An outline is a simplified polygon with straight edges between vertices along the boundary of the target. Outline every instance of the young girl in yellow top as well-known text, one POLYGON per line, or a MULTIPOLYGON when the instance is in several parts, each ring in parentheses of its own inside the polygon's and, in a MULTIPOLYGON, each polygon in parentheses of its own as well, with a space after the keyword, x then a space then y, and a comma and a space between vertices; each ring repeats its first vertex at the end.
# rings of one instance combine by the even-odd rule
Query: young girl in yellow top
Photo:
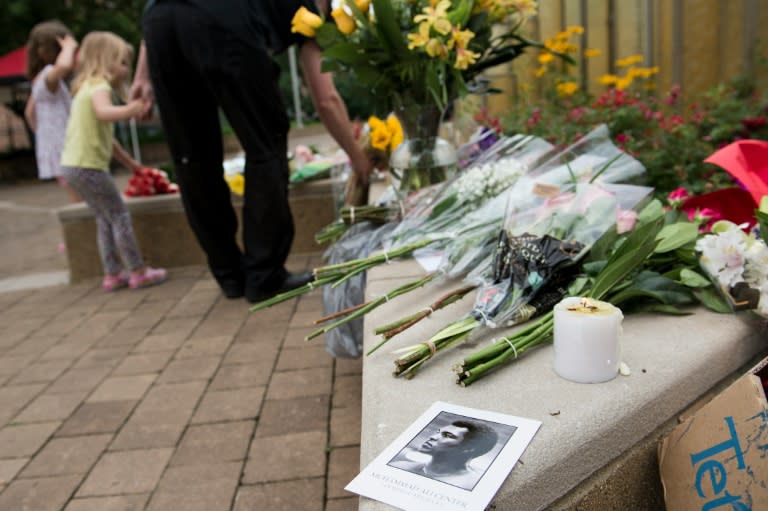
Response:
POLYGON ((73 97, 70 115, 67 126, 61 161, 63 175, 69 184, 86 202, 94 212, 96 217, 98 245, 105 274, 103 288, 110 291, 123 287, 138 288, 160 283, 166 279, 166 270, 146 267, 135 239, 130 215, 109 172, 109 165, 113 148, 113 122, 138 116, 142 112, 143 104, 139 99, 124 105, 113 105, 112 92, 124 90, 130 75, 130 65, 133 55, 133 48, 117 35, 107 32, 91 32, 83 39, 78 56, 77 75, 72 85, 73 97))

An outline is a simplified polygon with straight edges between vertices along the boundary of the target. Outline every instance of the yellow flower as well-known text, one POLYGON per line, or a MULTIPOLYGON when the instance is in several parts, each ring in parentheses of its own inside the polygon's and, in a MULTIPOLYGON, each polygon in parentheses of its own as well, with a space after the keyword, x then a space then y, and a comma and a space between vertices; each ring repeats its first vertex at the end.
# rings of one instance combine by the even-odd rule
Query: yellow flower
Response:
POLYGON ((331 15, 334 19, 339 30, 341 32, 346 35, 348 35, 355 31, 357 27, 356 23, 353 17, 345 11, 343 7, 339 7, 331 10, 331 15))
POLYGON ((225 175, 225 179, 231 191, 236 194, 242 196, 244 193, 245 180, 243 175, 238 173, 239 174, 225 175))
POLYGON ((358 9, 364 14, 369 10, 370 0, 354 0, 354 2, 358 9))
POLYGON ((454 66, 456 69, 463 70, 467 69, 469 65, 475 63, 480 56, 480 54, 469 50, 461 48, 457 48, 456 54, 456 60, 454 66))
POLYGON ((628 89, 632 82, 632 77, 621 77, 623 78, 618 78, 615 83, 615 87, 619 90, 623 90, 628 89))
POLYGON ((616 66, 621 67, 629 67, 634 65, 643 61, 643 57, 640 55, 633 55, 616 61, 616 66))
POLYGON ((449 48, 452 48, 454 45, 459 48, 466 48, 470 40, 475 36, 474 32, 467 30, 461 30, 457 27, 452 27, 452 34, 448 44, 449 48))
POLYGON ((388 129, 387 130, 386 124, 382 123, 381 127, 372 131, 370 135, 370 143, 373 148, 383 151, 386 151, 392 139, 392 135, 388 129))
POLYGON ((440 34, 445 35, 451 32, 453 27, 449 20, 446 18, 436 19, 433 25, 434 29, 440 34))
POLYGON ((322 18, 316 14, 313 13, 304 7, 300 7, 296 12, 292 20, 291 32, 295 33, 299 33, 307 37, 313 37, 316 35, 316 31, 323 23, 322 18))
POLYGON ((608 86, 613 85, 617 82, 618 78, 617 76, 609 74, 607 74, 600 77, 599 80, 600 84, 608 86))
POLYGON ((538 68, 534 71, 534 73, 535 77, 540 78, 545 75, 547 71, 547 67, 546 66, 542 66, 538 68))
POLYGON ((565 32, 569 35, 579 35, 583 34, 584 30, 584 28, 580 26, 576 25, 572 25, 567 27, 565 32))
POLYGON ((563 97, 572 95, 579 90, 579 85, 575 82, 565 82, 557 84, 557 92, 559 96, 563 97))
POLYGON ((439 2, 423 9, 424 14, 416 15, 413 22, 420 23, 424 21, 433 26, 437 20, 447 17, 447 11, 451 4, 451 0, 440 0, 439 2))
POLYGON ((370 116, 368 120, 368 125, 371 131, 374 131, 381 128, 386 126, 386 122, 376 116, 370 116))
POLYGON ((389 146, 389 151, 394 151, 402 142, 404 138, 404 134, 400 123, 398 119, 394 114, 390 114, 386 120, 386 125, 391 134, 391 138, 389 146))
POLYGON ((446 46, 438 39, 433 38, 428 41, 425 50, 430 57, 442 59, 446 58, 448 54, 448 50, 446 46))
POLYGON ((543 65, 553 61, 554 57, 551 53, 547 52, 541 52, 538 57, 538 59, 539 63, 543 65))
POLYGON ((417 33, 411 33, 407 35, 409 42, 408 49, 412 49, 424 46, 427 44, 430 38, 429 37, 430 25, 425 22, 419 25, 419 29, 417 33))
POLYGON ((586 58, 591 58, 596 57, 601 55, 601 50, 596 48, 588 48, 584 50, 583 55, 586 58))

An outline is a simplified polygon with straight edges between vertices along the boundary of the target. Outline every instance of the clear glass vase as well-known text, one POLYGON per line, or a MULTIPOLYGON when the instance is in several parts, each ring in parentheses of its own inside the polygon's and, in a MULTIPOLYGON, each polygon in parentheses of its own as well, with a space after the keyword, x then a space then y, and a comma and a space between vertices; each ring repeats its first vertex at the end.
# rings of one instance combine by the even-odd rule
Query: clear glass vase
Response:
POLYGON ((390 159, 390 168, 399 190, 404 195, 433 184, 442 182, 453 176, 457 169, 457 150, 449 141, 438 137, 442 113, 436 104, 431 103, 423 104, 402 102, 395 106, 394 112, 401 124, 404 134, 404 140, 392 153, 390 159))

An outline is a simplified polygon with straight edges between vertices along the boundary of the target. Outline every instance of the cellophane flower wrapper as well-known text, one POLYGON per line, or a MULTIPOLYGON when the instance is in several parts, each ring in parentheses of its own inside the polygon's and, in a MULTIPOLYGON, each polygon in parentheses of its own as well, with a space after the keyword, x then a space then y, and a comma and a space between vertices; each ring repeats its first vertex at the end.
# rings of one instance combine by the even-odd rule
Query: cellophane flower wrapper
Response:
POLYGON ((530 172, 529 177, 542 184, 560 184, 568 182, 601 182, 610 183, 629 182, 645 173, 645 167, 636 159, 620 150, 611 140, 608 127, 603 124, 594 129, 584 137, 547 160, 542 162, 530 172))
MULTIPOLYGON (((612 143, 606 125, 601 125, 575 144, 556 152, 551 145, 541 145, 538 138, 517 136, 501 141, 486 153, 487 157, 501 156, 518 151, 528 156, 527 163, 532 166, 530 171, 515 181, 502 198, 490 200, 484 216, 490 220, 492 211, 498 214, 501 210, 495 201, 503 199, 507 217, 518 211, 535 208, 543 201, 536 193, 541 185, 545 185, 547 193, 559 193, 560 187, 569 183, 573 184, 573 178, 577 177, 577 182, 585 182, 601 172, 596 181, 602 183, 614 183, 640 176, 644 171, 643 164, 622 152, 612 143), (507 143, 514 140, 518 142, 507 143)), ((490 238, 461 241, 447 248, 442 269, 454 278, 469 274, 466 281, 476 283, 487 283, 490 262, 497 237, 496 233, 491 233, 490 238)), ((473 215, 469 215, 465 222, 470 223, 473 215)))
POLYGON ((539 197, 534 207, 521 209, 512 203, 499 236, 490 271, 491 280, 479 288, 472 315, 485 326, 493 328, 514 325, 527 318, 519 314, 522 307, 535 298, 539 292, 549 287, 564 290, 570 277, 561 278, 562 272, 569 272, 601 236, 614 227, 621 212, 635 207, 652 192, 652 188, 630 185, 581 183, 571 187, 567 187, 557 195, 547 198, 539 197))
MULTIPOLYGON (((470 213, 480 208, 488 201, 503 194, 523 175, 528 171, 528 162, 536 160, 552 149, 548 143, 538 144, 522 143, 523 139, 518 139, 515 150, 509 149, 502 158, 496 157, 473 165, 465 169, 452 179, 443 184, 438 194, 429 201, 424 201, 417 207, 408 212, 393 233, 387 248, 394 248, 428 237, 445 237, 457 232, 457 224, 470 213)), ((534 137, 528 137, 530 142, 534 137)))
POLYGON ((712 227, 711 232, 700 237, 696 244, 696 250, 699 255, 699 263, 733 311, 744 310, 753 310, 760 316, 768 318, 768 247, 764 241, 753 234, 746 234, 740 226, 728 221, 718 221, 712 227))

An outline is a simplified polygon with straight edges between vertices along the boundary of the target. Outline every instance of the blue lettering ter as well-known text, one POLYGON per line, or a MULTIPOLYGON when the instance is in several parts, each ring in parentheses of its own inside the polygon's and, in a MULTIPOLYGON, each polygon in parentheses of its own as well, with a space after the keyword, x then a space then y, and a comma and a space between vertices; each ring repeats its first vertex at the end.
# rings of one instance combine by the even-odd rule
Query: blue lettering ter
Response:
POLYGON ((738 500, 742 497, 731 495, 726 491, 724 496, 706 503, 702 507, 702 511, 709 511, 716 508, 730 504, 733 511, 751 511, 751 508, 746 504, 738 500))
POLYGON ((728 426, 731 438, 723 442, 691 456, 692 465, 695 466, 703 460, 725 451, 731 448, 733 448, 737 461, 737 465, 740 470, 745 468, 743 453, 740 447, 737 434, 732 416, 726 416, 725 420, 728 426))
POLYGON ((708 473, 715 495, 719 494, 725 488, 727 479, 724 467, 721 463, 715 460, 707 460, 701 464, 696 474, 696 489, 700 497, 705 497, 702 487, 702 479, 704 475, 708 473))

